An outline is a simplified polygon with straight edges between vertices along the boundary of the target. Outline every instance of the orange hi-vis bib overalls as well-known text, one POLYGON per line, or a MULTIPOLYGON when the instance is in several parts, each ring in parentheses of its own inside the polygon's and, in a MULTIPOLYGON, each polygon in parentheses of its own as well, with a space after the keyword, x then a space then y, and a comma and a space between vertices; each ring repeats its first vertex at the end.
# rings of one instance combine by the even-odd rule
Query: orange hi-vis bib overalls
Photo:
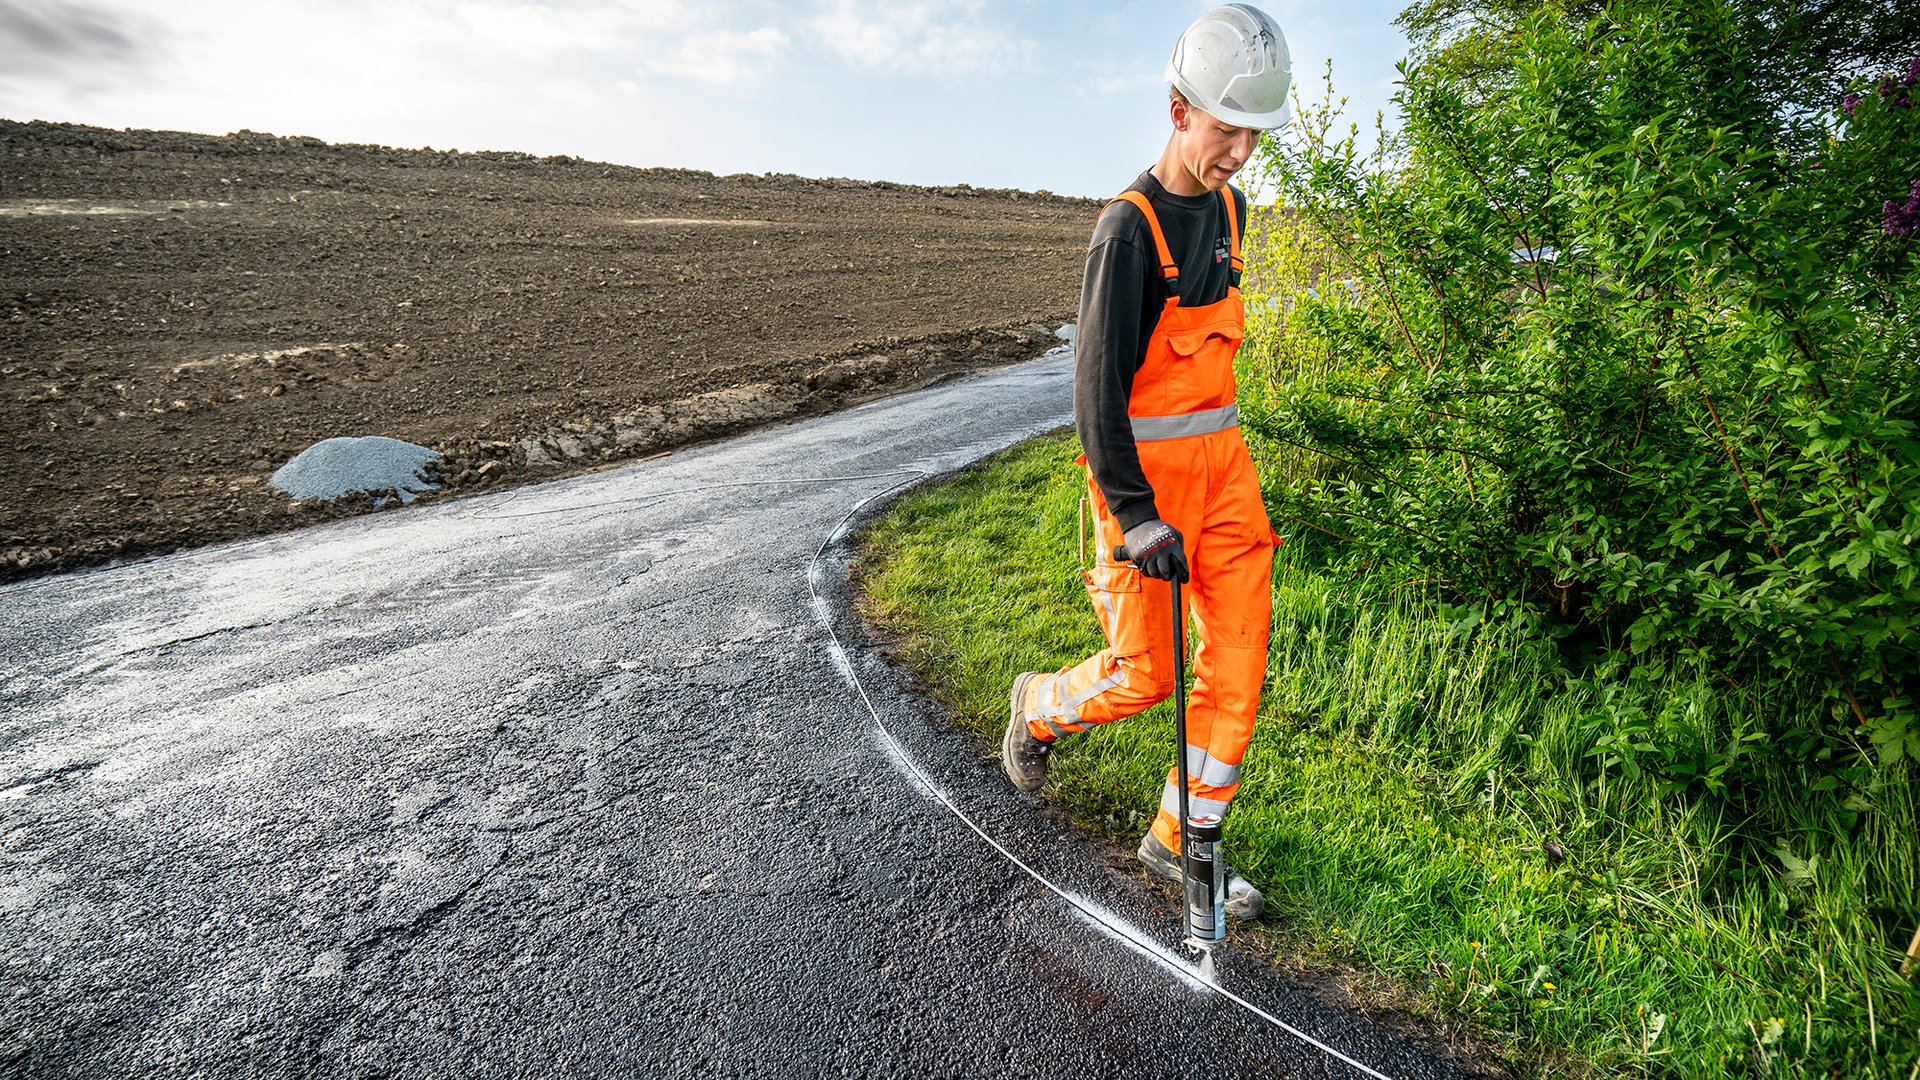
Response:
MULTIPOLYGON (((1132 385, 1128 411, 1136 447, 1160 517, 1182 534, 1192 576, 1182 599, 1196 631, 1185 753, 1192 815, 1224 815, 1237 788, 1266 670, 1271 610, 1272 552, 1278 541, 1267 518, 1250 454, 1238 430, 1233 361, 1244 333, 1244 309, 1238 282, 1243 260, 1232 192, 1222 189, 1231 235, 1232 278, 1225 299, 1193 308, 1180 304, 1177 267, 1148 198, 1132 190, 1119 196, 1143 212, 1152 233, 1169 294, 1132 385)), ((1030 681, 1021 714, 1036 737, 1045 740, 1138 713, 1168 697, 1174 689, 1170 585, 1111 559, 1124 534, 1089 472, 1087 481, 1099 536, 1094 567, 1082 573, 1108 645, 1075 666, 1030 681)), ((1169 851, 1180 851, 1177 774, 1170 768, 1152 832, 1169 851)))

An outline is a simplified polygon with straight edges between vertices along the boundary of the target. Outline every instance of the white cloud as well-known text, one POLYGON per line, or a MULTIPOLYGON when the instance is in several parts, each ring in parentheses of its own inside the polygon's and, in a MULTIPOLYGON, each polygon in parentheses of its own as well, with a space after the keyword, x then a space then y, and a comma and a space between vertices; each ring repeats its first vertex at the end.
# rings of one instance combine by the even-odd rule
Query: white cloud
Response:
POLYGON ((414 0, 431 19, 446 9, 452 24, 465 32, 468 45, 507 57, 530 58, 554 57, 572 53, 602 53, 626 51, 636 44, 683 31, 702 21, 696 11, 680 0, 653 0, 649 2, 594 0, 572 0, 540 5, 512 0, 414 0))
POLYGON ((1104 98, 1150 98, 1162 92, 1166 84, 1162 69, 1148 70, 1144 68, 1126 71, 1116 70, 1111 66, 1076 65, 1072 85, 1076 94, 1083 99, 1104 98))
POLYGON ((715 32, 688 34, 668 56, 642 64, 639 71, 648 74, 693 79, 717 85, 726 85, 754 78, 764 73, 791 45, 788 35, 776 27, 768 26, 745 32, 715 32))
POLYGON ((16 83, 55 84, 81 100, 117 86, 137 84, 144 72, 168 51, 168 33, 158 21, 142 13, 87 2, 65 3, 49 0, 0 0, 0 83, 0 94, 16 83))
POLYGON ((891 4, 843 0, 830 0, 806 25, 818 43, 856 69, 891 75, 929 75, 939 77, 990 74, 1032 59, 1034 43, 1007 34, 983 19, 979 0, 932 0, 891 4))
MULTIPOLYGON (((685 141, 685 123, 667 105, 673 96, 657 87, 625 90, 635 63, 668 50, 700 16, 679 0, 338 0, 323 6, 279 0, 173 0, 154 20, 165 34, 122 34, 137 44, 162 42, 117 62, 124 67, 140 64, 138 81, 121 78, 81 95, 73 85, 89 64, 50 65, 0 80, 0 116, 223 133, 243 127, 343 141, 609 156, 624 141, 674 147, 685 141)), ((143 17, 150 0, 92 0, 92 23, 125 28, 143 17)), ((0 0, 16 10, 36 0, 0 0)))

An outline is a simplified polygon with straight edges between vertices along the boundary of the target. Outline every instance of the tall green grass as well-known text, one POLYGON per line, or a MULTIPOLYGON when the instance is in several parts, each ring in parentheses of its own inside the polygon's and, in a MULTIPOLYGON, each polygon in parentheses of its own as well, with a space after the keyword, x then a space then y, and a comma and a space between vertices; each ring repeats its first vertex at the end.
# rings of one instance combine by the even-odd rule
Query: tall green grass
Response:
MULTIPOLYGON (((1920 1073, 1915 986, 1896 969, 1917 915, 1919 810, 1911 779, 1891 776, 1868 790, 1836 794, 1818 765, 1783 766, 1775 784, 1709 801, 1675 794, 1653 776, 1624 777, 1591 746, 1594 711, 1631 715, 1619 694, 1678 709, 1700 740, 1738 739, 1758 709, 1798 708, 1798 701, 1755 701, 1722 692, 1710 672, 1671 669, 1617 686, 1568 677, 1552 651, 1511 626, 1484 626, 1411 589, 1387 590, 1333 546, 1300 536, 1277 556, 1272 664, 1244 781, 1227 827, 1230 856, 1270 897, 1269 923, 1310 952, 1381 972, 1436 1010, 1471 1020, 1523 1073, 1686 1076, 1768 1075, 1912 1078, 1920 1073)), ((1071 437, 1031 442, 950 483, 911 495, 868 530, 862 576, 868 615, 899 638, 905 657, 989 749, 1005 722, 1005 689, 1018 671, 1069 665, 1101 643, 1077 575, 1076 511, 1084 486, 1071 437)), ((1165 706, 1062 743, 1046 791, 1094 833, 1128 844, 1147 827, 1172 750, 1171 718, 1165 706)))

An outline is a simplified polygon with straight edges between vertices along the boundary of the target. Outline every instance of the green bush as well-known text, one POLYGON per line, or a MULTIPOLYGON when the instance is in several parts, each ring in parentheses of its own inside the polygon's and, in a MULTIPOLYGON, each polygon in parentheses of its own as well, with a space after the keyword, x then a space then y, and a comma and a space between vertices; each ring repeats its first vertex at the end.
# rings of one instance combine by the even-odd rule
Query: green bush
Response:
POLYGON ((1712 796, 1760 780, 1774 762, 1810 760, 1849 791, 1920 757, 1920 619, 1920 280, 1902 203, 1920 179, 1920 115, 1899 80, 1860 86, 1833 109, 1830 135, 1814 158, 1787 153, 1784 121, 1751 93, 1731 14, 1716 0, 1619 2, 1585 25, 1550 11, 1533 19, 1501 59, 1513 72, 1503 94, 1478 96, 1459 73, 1404 67, 1402 139, 1369 159, 1322 121, 1309 138, 1267 143, 1260 166, 1295 218, 1252 275, 1269 293, 1256 309, 1243 403, 1257 444, 1288 459, 1268 493, 1281 515, 1366 554, 1372 568, 1454 604, 1464 626, 1519 619, 1556 643, 1571 678, 1594 689, 1584 751, 1599 775, 1651 773, 1675 792, 1712 796), (1814 697, 1815 707, 1769 712, 1750 728, 1708 731, 1689 719, 1698 709, 1634 692, 1672 669, 1707 673, 1720 692, 1755 703, 1814 697))

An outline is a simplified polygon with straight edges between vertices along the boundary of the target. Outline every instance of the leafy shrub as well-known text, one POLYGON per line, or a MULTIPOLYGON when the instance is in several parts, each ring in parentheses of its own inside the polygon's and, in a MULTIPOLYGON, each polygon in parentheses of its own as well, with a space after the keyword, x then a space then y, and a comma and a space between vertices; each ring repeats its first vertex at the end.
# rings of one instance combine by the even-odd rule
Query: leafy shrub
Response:
POLYGON ((1920 198, 1920 118, 1904 78, 1859 85, 1833 107, 1829 135, 1815 157, 1789 154, 1782 119, 1745 87, 1745 56, 1722 0, 1637 0, 1581 25, 1545 12, 1512 42, 1507 92, 1478 96, 1459 73, 1403 67, 1404 134, 1369 160, 1323 119, 1308 139, 1268 142, 1260 165, 1295 217, 1273 237, 1254 316, 1242 401, 1257 450, 1294 459, 1269 495, 1284 516, 1362 551, 1375 568, 1435 590, 1473 616, 1534 621, 1597 694, 1588 750, 1600 770, 1651 771, 1679 790, 1713 792, 1746 779, 1753 759, 1826 761, 1840 778, 1920 759, 1920 556, 1920 276, 1906 201, 1920 198), (1819 707, 1770 716, 1765 728, 1697 738, 1684 702, 1663 704, 1606 689, 1654 681, 1669 664, 1708 672, 1723 691, 1755 703, 1816 695, 1819 707))

